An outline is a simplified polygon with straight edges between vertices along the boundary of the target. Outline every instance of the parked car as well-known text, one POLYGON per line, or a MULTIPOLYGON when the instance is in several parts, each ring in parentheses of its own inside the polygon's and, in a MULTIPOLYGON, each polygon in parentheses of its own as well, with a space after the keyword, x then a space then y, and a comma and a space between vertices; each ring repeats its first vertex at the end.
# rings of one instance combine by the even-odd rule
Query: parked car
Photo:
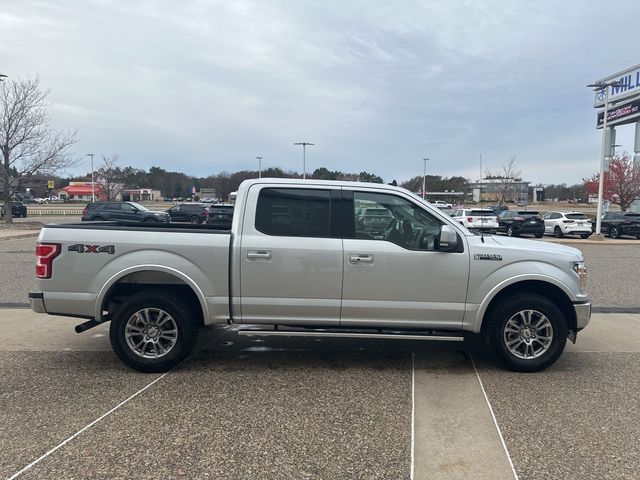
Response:
POLYGON ((612 238, 616 239, 624 235, 634 236, 640 240, 640 213, 626 212, 607 212, 602 216, 601 225, 601 231, 612 238))
POLYGON ((524 234, 531 234, 538 238, 542 238, 545 229, 543 220, 537 211, 521 211, 503 210, 498 215, 498 231, 504 232, 509 236, 516 236, 524 234))
MULTIPOLYGON (((13 218, 23 217, 26 218, 27 216, 27 207, 22 202, 18 201, 11 201, 11 213, 13 218)), ((0 208, 0 216, 6 216, 6 209, 4 204, 0 208)))
POLYGON ((582 253, 576 247, 496 236, 481 239, 456 223, 452 218, 407 190, 389 185, 331 181, 308 183, 295 179, 247 179, 238 187, 236 212, 231 232, 214 232, 196 225, 111 225, 98 222, 44 225, 39 235, 36 250, 36 290, 29 293, 33 311, 87 319, 75 328, 78 333, 110 321, 110 341, 117 356, 128 366, 146 372, 166 371, 178 365, 193 352, 201 326, 234 323, 233 335, 366 338, 462 342, 476 334, 507 368, 524 372, 539 371, 553 364, 561 355, 568 339, 572 340, 590 322, 591 302, 586 291, 587 271, 582 253), (393 225, 382 239, 358 238, 355 228, 355 204, 372 203, 391 212, 393 225))
POLYGON ((183 203, 174 206, 167 210, 172 222, 189 222, 193 224, 198 224, 203 223, 209 218, 209 206, 203 203, 183 203))
POLYGON ((561 238, 565 235, 574 234, 579 235, 584 239, 588 238, 592 232, 592 224, 587 214, 580 212, 568 212, 550 211, 544 215, 545 234, 553 234, 556 238, 561 238))
POLYGON ((507 205, 495 204, 494 205, 490 205, 487 207, 497 213, 496 214, 496 215, 505 210, 509 210, 508 206, 507 205))
POLYGON ((491 233, 496 233, 498 226, 497 216, 494 211, 489 209, 478 208, 476 209, 458 209, 452 216, 453 219, 470 230, 483 231, 491 233))
POLYGON ((212 225, 218 228, 223 229, 231 229, 232 222, 234 210, 234 205, 230 204, 219 204, 213 205, 209 208, 209 216, 207 220, 207 225, 212 225))
POLYGON ((433 202, 431 202, 431 203, 438 208, 445 209, 450 209, 452 208, 452 204, 446 202, 441 200, 437 200, 433 202))
POLYGON ((166 212, 152 211, 143 206, 133 202, 89 202, 83 210, 81 220, 84 221, 115 221, 155 223, 170 223, 170 216, 166 212))
POLYGON ((364 207, 355 210, 355 225, 356 231, 360 236, 365 235, 369 235, 373 238, 382 238, 387 230, 391 227, 392 216, 390 212, 387 208, 371 207, 364 207))

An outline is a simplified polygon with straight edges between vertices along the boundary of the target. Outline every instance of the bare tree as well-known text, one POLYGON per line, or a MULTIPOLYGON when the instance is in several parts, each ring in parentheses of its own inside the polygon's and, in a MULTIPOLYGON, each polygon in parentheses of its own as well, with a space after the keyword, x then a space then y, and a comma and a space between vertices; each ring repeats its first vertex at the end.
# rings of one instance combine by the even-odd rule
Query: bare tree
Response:
POLYGON ((493 186, 488 189, 488 193, 492 196, 494 200, 500 204, 504 204, 506 200, 511 199, 515 193, 515 187, 516 183, 521 181, 522 171, 516 167, 516 155, 512 155, 508 161, 504 163, 501 169, 496 172, 486 169, 484 173, 486 180, 493 186))
MULTIPOLYGON (((0 150, 2 154, 2 163, 1 167, 4 203, 9 206, 13 194, 18 187, 21 181, 27 180, 36 173, 50 174, 77 163, 70 157, 69 148, 77 142, 75 131, 62 132, 50 130, 50 122, 47 110, 50 105, 46 100, 50 90, 41 90, 38 77, 34 79, 14 80, 0 83, 0 150), (16 181, 11 183, 11 173, 16 177, 16 181)), ((6 223, 12 223, 11 208, 6 208, 6 223)))
POLYGON ((96 183, 99 185, 107 200, 115 200, 117 195, 121 193, 124 187, 124 180, 125 174, 123 170, 118 164, 118 154, 112 154, 108 156, 102 155, 102 166, 95 171, 96 183))

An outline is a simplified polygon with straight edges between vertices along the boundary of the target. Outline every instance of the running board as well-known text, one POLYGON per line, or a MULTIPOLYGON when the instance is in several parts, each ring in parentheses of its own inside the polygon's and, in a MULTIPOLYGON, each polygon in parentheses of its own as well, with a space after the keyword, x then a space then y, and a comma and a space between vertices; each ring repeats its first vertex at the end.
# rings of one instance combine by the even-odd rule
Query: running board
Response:
POLYGON ((375 332, 367 333, 346 332, 334 331, 315 331, 311 330, 307 331, 294 331, 278 329, 270 330, 266 330, 246 328, 239 328, 237 331, 238 335, 249 336, 273 336, 296 337, 313 337, 336 338, 356 338, 379 339, 410 340, 460 342, 464 341, 464 336, 452 336, 428 334, 402 333, 379 333, 375 332))

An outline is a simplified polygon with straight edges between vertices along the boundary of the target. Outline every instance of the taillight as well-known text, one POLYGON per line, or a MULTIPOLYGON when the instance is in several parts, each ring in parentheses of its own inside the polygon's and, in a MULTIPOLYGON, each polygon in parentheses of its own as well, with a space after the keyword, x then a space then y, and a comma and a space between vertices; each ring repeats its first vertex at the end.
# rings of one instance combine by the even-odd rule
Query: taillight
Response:
POLYGON ((54 243, 37 243, 36 250, 36 277, 43 279, 51 278, 52 274, 52 261, 61 253, 61 245, 54 243))
POLYGON ((85 207, 84 209, 83 207, 82 216, 86 216, 87 211, 87 207, 85 207))
POLYGON ((203 214, 206 217, 210 216, 209 215, 209 213, 208 209, 204 209, 203 214))
POLYGON ((467 217, 467 221, 470 223, 472 223, 474 219, 472 218, 474 217, 467 217))

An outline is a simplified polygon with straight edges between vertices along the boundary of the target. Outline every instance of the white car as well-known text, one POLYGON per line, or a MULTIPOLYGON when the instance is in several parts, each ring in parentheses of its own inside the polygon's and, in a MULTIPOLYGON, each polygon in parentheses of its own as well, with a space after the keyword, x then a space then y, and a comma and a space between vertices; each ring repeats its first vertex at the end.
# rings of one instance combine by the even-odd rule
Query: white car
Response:
POLYGON ((566 212, 552 211, 544 214, 545 234, 553 234, 556 238, 561 238, 566 235, 571 234, 579 235, 584 239, 588 238, 592 232, 592 223, 588 216, 582 212, 566 212))
POLYGON ((497 217, 494 211, 490 209, 478 208, 474 209, 459 209, 451 216, 455 221, 466 227, 470 230, 481 230, 491 233, 495 233, 498 227, 498 222, 497 217))
POLYGON ((441 209, 451 209, 452 207, 452 205, 451 204, 441 200, 437 200, 431 203, 433 204, 433 205, 441 209))

